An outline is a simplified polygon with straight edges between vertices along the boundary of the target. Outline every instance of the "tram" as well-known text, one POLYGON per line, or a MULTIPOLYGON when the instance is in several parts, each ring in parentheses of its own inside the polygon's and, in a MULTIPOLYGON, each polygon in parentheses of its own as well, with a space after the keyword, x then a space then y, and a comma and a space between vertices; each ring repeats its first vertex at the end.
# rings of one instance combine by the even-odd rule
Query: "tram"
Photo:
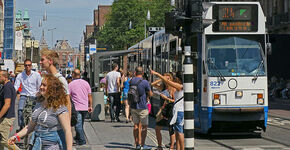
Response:
MULTIPOLYGON (((202 133, 222 132, 257 131, 265 131, 267 126, 268 110, 267 67, 267 53, 271 49, 268 40, 268 36, 266 30, 266 18, 259 2, 211 2, 212 5, 207 9, 204 19, 213 19, 216 21, 204 29, 204 32, 193 36, 191 46, 192 50, 198 55, 192 58, 196 60, 194 64, 194 71, 196 75, 195 82, 194 112, 195 122, 195 131, 202 133)), ((183 57, 181 47, 181 39, 175 36, 167 34, 162 30, 149 37, 129 48, 129 50, 140 49, 140 53, 132 54, 129 58, 130 65, 134 64, 132 60, 139 60, 138 64, 147 69, 149 65, 154 70, 161 73, 182 70, 182 61, 183 57)))
POLYGON ((199 42, 197 68, 199 70, 197 74, 197 85, 198 91, 195 103, 195 130, 202 133, 208 133, 218 131, 231 131, 229 132, 266 130, 267 125, 268 103, 267 74, 267 51, 268 49, 266 27, 265 25, 266 21, 263 11, 259 2, 211 2, 215 4, 208 9, 205 19, 215 19, 216 21, 205 29, 203 33, 198 36, 199 42))

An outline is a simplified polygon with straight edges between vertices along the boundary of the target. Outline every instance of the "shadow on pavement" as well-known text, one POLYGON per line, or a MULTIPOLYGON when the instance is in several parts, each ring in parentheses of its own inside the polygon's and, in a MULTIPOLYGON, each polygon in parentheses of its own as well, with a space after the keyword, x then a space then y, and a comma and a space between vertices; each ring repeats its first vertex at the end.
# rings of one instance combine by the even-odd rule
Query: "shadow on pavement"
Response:
POLYGON ((276 99, 272 98, 269 98, 269 109, 277 109, 290 111, 290 100, 288 99, 284 100, 286 99, 282 99, 274 98, 276 99))
POLYGON ((111 143, 107 143, 111 145, 107 145, 103 146, 106 148, 117 149, 132 149, 133 150, 134 149, 132 144, 124 143, 110 142, 111 143))
POLYGON ((244 132, 240 133, 214 133, 214 135, 205 134, 195 133, 195 138, 198 139, 209 139, 213 140, 228 139, 245 139, 258 138, 262 138, 261 135, 261 133, 257 132, 244 132))

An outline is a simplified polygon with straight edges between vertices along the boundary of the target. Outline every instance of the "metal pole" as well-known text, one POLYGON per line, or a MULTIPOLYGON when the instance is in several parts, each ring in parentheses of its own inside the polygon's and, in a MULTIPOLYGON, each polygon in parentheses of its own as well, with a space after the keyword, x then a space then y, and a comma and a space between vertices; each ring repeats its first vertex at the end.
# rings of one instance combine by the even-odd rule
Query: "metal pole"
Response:
POLYGON ((53 30, 51 30, 52 32, 52 45, 51 49, 53 49, 53 30))
POLYGON ((146 40, 146 20, 144 23, 144 37, 146 40))
POLYGON ((51 48, 52 50, 53 46, 53 31, 57 28, 51 28, 53 29, 49 29, 47 30, 52 32, 52 39, 51 44, 52 42, 51 48))
POLYGON ((34 44, 34 40, 31 40, 31 62, 33 62, 33 52, 34 44))
POLYGON ((190 26, 187 24, 185 28, 186 32, 186 36, 185 47, 184 46, 185 52, 185 56, 183 64, 184 74, 183 72, 184 79, 183 83, 184 91, 184 138, 185 150, 193 150, 194 148, 194 95, 193 70, 193 63, 191 55, 190 36, 190 26))

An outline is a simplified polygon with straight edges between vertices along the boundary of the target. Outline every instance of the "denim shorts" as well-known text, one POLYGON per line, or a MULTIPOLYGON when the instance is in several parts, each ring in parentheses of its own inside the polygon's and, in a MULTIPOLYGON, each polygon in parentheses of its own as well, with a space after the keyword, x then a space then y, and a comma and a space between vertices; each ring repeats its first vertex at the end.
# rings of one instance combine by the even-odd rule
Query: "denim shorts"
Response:
POLYGON ((128 100, 128 92, 125 93, 124 91, 123 94, 122 99, 124 100, 128 100))
POLYGON ((183 124, 182 124, 184 117, 184 112, 178 112, 177 114, 177 118, 175 124, 173 124, 173 126, 174 130, 180 133, 183 133, 183 124))

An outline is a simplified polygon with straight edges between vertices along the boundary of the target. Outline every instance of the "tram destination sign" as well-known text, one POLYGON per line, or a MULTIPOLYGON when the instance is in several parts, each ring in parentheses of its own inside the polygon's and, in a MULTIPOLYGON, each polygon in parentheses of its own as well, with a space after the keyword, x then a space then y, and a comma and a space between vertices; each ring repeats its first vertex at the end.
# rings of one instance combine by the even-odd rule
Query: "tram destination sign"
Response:
POLYGON ((254 4, 217 4, 213 6, 213 17, 216 21, 213 25, 213 32, 257 32, 258 28, 258 5, 254 4))

